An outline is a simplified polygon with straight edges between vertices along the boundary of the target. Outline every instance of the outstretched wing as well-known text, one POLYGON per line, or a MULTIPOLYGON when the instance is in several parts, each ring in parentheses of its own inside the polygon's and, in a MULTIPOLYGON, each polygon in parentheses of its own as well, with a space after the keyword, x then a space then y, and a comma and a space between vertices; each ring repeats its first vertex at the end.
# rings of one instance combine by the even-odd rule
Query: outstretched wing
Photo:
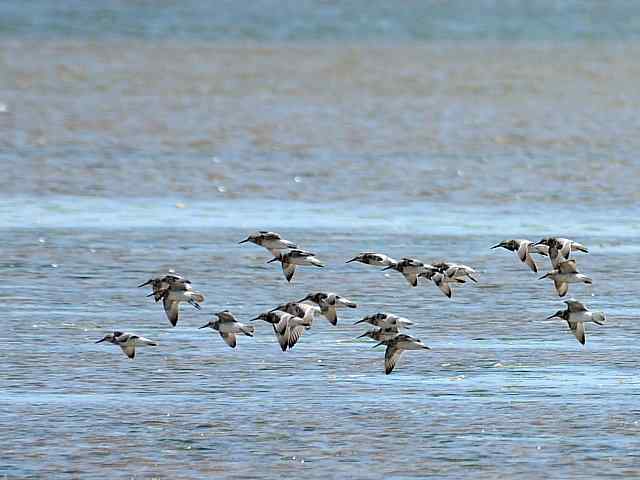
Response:
POLYGON ((580 312, 587 311, 587 309, 585 305, 578 301, 573 299, 569 299, 564 301, 567 305, 570 312, 580 312))
POLYGON ((224 333, 220 332, 220 335, 227 345, 228 345, 232 348, 236 348, 236 338, 235 334, 231 333, 224 333))
POLYGON ((561 274, 562 273, 578 273, 576 261, 574 260, 567 260, 560 262, 557 267, 561 274))
POLYGON ((532 271, 537 273, 538 271, 537 266, 531 255, 527 253, 523 261, 532 271))
POLYGON ((274 333, 283 352, 287 350, 289 342, 289 330, 287 327, 287 323, 286 319, 282 319, 278 324, 273 324, 274 333))
POLYGON ((439 273, 435 275, 434 275, 432 279, 437 287, 450 299, 452 295, 452 291, 450 286, 448 282, 444 280, 444 275, 440 273, 439 273))
POLYGON ((120 347, 123 351, 130 359, 134 359, 135 355, 135 342, 131 341, 130 342, 124 343, 120 343, 119 345, 120 347))
POLYGON ((167 317, 174 328, 178 322, 179 310, 179 304, 177 301, 171 300, 169 296, 165 295, 163 300, 163 304, 167 317))
POLYGON ((290 329, 289 334, 288 345, 289 349, 293 348, 300 338, 304 332, 304 327, 300 325, 298 325, 290 329))
POLYGON ((412 287, 416 287, 417 285, 417 275, 416 273, 412 273, 406 272, 408 273, 402 273, 403 275, 412 287))
POLYGON ((331 306, 327 306, 323 308, 322 308, 321 312, 333 326, 337 325, 337 312, 335 307, 331 306))
POLYGON ((290 282, 294 275, 296 267, 296 265, 292 263, 287 263, 283 262, 282 265, 283 272, 285 277, 288 282, 290 282))
POLYGON ((555 288, 559 296, 561 297, 565 296, 568 291, 568 283, 559 281, 558 280, 554 280, 554 282, 555 288))
POLYGON ((390 374, 393 370, 396 364, 402 353, 402 350, 398 348, 394 345, 388 345, 385 352, 385 374, 390 374))
POLYGON ((568 321, 569 326, 578 341, 583 345, 584 345, 586 341, 586 337, 583 322, 573 322, 573 323, 568 321))

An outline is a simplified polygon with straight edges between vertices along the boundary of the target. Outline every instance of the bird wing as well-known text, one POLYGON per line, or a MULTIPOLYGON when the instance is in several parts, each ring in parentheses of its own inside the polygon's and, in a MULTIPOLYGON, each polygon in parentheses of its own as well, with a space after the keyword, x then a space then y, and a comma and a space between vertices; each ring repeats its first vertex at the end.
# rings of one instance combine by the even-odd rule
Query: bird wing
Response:
POLYGON ((287 320, 283 319, 277 324, 273 324, 274 333, 283 352, 287 350, 289 341, 289 330, 287 327, 287 320), (284 323, 284 329, 283 326, 284 323))
POLYGON ((416 287, 417 285, 417 275, 416 273, 402 272, 403 275, 412 287, 416 287))
POLYGON ((449 284, 445 279, 443 274, 439 273, 434 275, 432 279, 436 286, 449 298, 451 298, 452 294, 451 288, 449 284))
POLYGON ((402 353, 402 350, 397 347, 397 344, 393 344, 387 346, 385 353, 385 374, 390 374, 393 370, 396 364, 402 353))
POLYGON ((324 306, 321 311, 321 312, 329 322, 333 325, 337 325, 337 321, 338 321, 336 308, 332 306, 324 306))
POLYGON ((164 295, 163 304, 167 317, 174 328, 178 322, 179 310, 179 302, 172 300, 168 295, 164 295))
POLYGON ((220 332, 220 335, 225 342, 232 348, 236 348, 236 337, 234 333, 226 333, 220 332))
POLYGON ((566 261, 566 260, 559 252, 556 247, 551 247, 553 248, 549 248, 548 253, 553 268, 556 269, 560 266, 560 264, 566 261))
POLYGON ((529 252, 530 244, 531 246, 532 242, 526 240, 522 240, 519 244, 519 247, 516 252, 520 260, 524 262, 526 257, 529 252))
POLYGON ((527 253, 523 261, 532 271, 537 273, 538 270, 535 262, 531 255, 527 253))
POLYGON ((296 267, 296 265, 292 263, 288 263, 282 262, 282 266, 283 272, 287 281, 290 282, 294 275, 296 267))
POLYGON ((526 240, 520 241, 520 245, 517 251, 517 254, 520 260, 526 264, 533 272, 537 272, 537 266, 530 253, 530 249, 532 244, 532 242, 526 240))
POLYGON ((357 308, 357 304, 344 297, 337 295, 336 294, 335 298, 335 302, 334 302, 336 305, 351 308, 357 308))
POLYGON ((566 303, 570 312, 582 312, 587 311, 587 309, 585 305, 578 301, 573 299, 569 299, 571 300, 565 300, 564 303, 566 303))
POLYGON ((149 346, 157 346, 157 343, 144 337, 137 337, 136 339, 136 343, 139 344, 141 344, 149 346))
POLYGON ((584 345, 586 341, 586 337, 583 322, 573 322, 567 321, 571 330, 574 334, 577 340, 583 345, 584 345))
POLYGON ((568 290, 568 283, 556 280, 554 280, 554 282, 555 288, 559 296, 561 297, 565 296, 568 290))
POLYGON ((289 329, 289 331, 288 348, 291 349, 296 344, 304 332, 304 327, 300 325, 297 325, 292 328, 289 329))
POLYGON ((134 341, 130 341, 125 343, 120 343, 119 345, 122 350, 128 357, 128 358, 133 359, 135 356, 135 343, 134 341))
POLYGON ((576 261, 574 260, 566 260, 561 262, 557 265, 557 269, 562 273, 578 273, 576 261))

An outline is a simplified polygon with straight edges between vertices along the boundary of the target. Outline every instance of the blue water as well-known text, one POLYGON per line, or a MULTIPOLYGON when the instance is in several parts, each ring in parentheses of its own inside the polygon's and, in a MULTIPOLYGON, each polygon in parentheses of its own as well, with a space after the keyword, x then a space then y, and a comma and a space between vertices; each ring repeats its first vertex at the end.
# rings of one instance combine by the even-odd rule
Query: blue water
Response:
MULTIPOLYGON (((634 478, 640 474, 638 350, 640 219, 640 121, 639 6, 630 2, 198 2, 1 2, 0 7, 0 264, 4 278, 0 288, 0 467, 1 478, 452 478, 634 478), (570 295, 607 314, 606 325, 587 325, 587 344, 581 347, 562 321, 544 319, 563 306, 552 285, 524 267, 511 252, 489 248, 505 238, 567 236, 588 246, 590 254, 575 254, 580 270, 593 278, 593 286, 570 285, 570 295), (342 312, 336 328, 320 317, 291 352, 281 353, 269 325, 258 323, 255 338, 242 337, 233 351, 211 330, 197 330, 217 311, 228 308, 243 322, 279 304, 319 290, 337 292, 357 302, 359 308, 342 312), (412 289, 398 273, 344 261, 365 250, 423 259, 462 262, 478 270, 479 283, 457 286, 450 300, 428 282, 412 289), (365 330, 353 322, 378 311, 394 312, 415 322, 411 331, 432 349, 405 353, 392 375, 384 376, 384 351, 357 337, 365 330), (183 305, 178 326, 171 329, 163 310, 135 286, 170 267, 187 276, 205 296, 202 312, 183 305), (327 268, 300 267, 290 285, 264 249, 237 242, 258 229, 275 230, 318 255, 327 268), (117 328, 158 341, 128 360, 116 346, 93 343, 117 328)), ((550 266, 539 258, 541 273, 550 266)))

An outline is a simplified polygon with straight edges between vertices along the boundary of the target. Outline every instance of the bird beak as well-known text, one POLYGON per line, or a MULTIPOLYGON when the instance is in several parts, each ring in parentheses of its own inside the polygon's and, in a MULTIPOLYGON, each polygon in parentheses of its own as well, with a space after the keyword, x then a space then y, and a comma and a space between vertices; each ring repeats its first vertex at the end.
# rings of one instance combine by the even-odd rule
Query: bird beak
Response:
POLYGON ((346 263, 350 263, 358 260, 358 258, 356 257, 352 259, 345 262, 346 263))
POLYGON ((102 342, 106 340, 106 337, 100 340, 95 342, 97 344, 102 342))
POLYGON ((203 329, 209 327, 210 323, 208 323, 198 328, 199 329, 203 329))
POLYGON ((382 345, 385 345, 385 341, 381 341, 383 342, 380 342, 372 347, 373 348, 375 348, 382 345))
POLYGON ((493 246, 489 249, 493 249, 498 248, 502 246, 502 244, 498 244, 493 246))
POLYGON ((552 315, 546 318, 546 320, 549 320, 554 318, 558 316, 557 313, 557 312, 552 315))
POLYGON ((394 265, 390 265, 382 269, 382 271, 390 270, 390 269, 394 268, 394 265))
POLYGON ((365 322, 365 319, 362 319, 358 321, 353 324, 354 325, 355 325, 365 322))
POLYGON ((295 302, 297 303, 301 303, 306 301, 310 298, 307 296, 302 299, 295 302))
POLYGON ((368 332, 367 332, 363 334, 355 338, 358 338, 356 339, 362 338, 368 336, 368 332))
POLYGON ((251 239, 247 238, 243 240, 237 243, 242 244, 247 242, 251 239))
POLYGON ((260 320, 260 316, 258 316, 256 317, 249 320, 252 321, 260 320))
POLYGON ((267 262, 265 263, 271 263, 279 260, 277 259, 279 258, 274 257, 274 258, 270 260, 267 262))
POLYGON ((548 273, 538 278, 538 280, 547 278, 547 276, 548 278, 550 274, 548 273))
POLYGON ((151 279, 137 286, 138 288, 143 287, 152 283, 154 281, 151 279))

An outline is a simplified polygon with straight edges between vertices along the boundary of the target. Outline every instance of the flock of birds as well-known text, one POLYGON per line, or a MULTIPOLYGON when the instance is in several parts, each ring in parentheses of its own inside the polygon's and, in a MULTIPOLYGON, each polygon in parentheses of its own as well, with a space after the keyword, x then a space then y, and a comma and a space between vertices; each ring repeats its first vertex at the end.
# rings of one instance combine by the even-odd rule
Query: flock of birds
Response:
MULTIPOLYGON (((255 317, 250 321, 263 321, 270 324, 282 351, 293 348, 306 330, 310 328, 317 315, 323 315, 333 326, 337 325, 339 308, 357 308, 357 303, 334 293, 316 291, 297 301, 282 304, 255 317)), ((570 258, 573 252, 589 252, 584 245, 568 239, 550 237, 535 243, 524 239, 505 240, 490 248, 502 248, 512 251, 534 272, 539 271, 532 254, 549 257, 553 269, 539 279, 551 278, 559 297, 565 296, 571 283, 591 284, 593 280, 578 271, 575 259, 570 258)), ((478 282, 475 269, 465 265, 447 262, 427 264, 413 258, 403 258, 398 261, 388 256, 373 252, 364 252, 347 261, 380 267, 401 273, 412 287, 417 287, 419 277, 431 281, 450 299, 453 294, 452 285, 463 284, 468 280, 478 282)), ((385 373, 390 374, 404 351, 430 349, 421 340, 402 332, 414 324, 409 319, 383 312, 364 317, 354 324, 366 323, 374 327, 356 338, 368 337, 378 342, 374 347, 385 345, 385 373)), ((148 295, 158 302, 162 300, 165 312, 172 326, 178 325, 180 303, 188 303, 199 310, 205 295, 194 290, 189 280, 172 271, 164 276, 150 279, 138 287, 151 286, 152 292, 148 295)), ((284 239, 276 232, 261 231, 250 235, 239 243, 250 242, 266 249, 274 256, 267 263, 279 261, 286 279, 291 282, 297 266, 325 267, 314 253, 301 249, 294 243, 284 239)), ((589 322, 601 325, 606 321, 604 313, 591 311, 578 300, 566 300, 566 309, 558 311, 546 319, 559 318, 565 320, 579 342, 584 345, 586 340, 584 324, 589 322)), ((214 329, 230 347, 236 348, 238 334, 253 337, 255 332, 254 325, 240 323, 228 309, 214 314, 215 318, 201 327, 214 329)), ((119 346, 129 358, 134 359, 137 345, 156 346, 155 342, 132 333, 113 331, 97 342, 108 342, 119 346)))

